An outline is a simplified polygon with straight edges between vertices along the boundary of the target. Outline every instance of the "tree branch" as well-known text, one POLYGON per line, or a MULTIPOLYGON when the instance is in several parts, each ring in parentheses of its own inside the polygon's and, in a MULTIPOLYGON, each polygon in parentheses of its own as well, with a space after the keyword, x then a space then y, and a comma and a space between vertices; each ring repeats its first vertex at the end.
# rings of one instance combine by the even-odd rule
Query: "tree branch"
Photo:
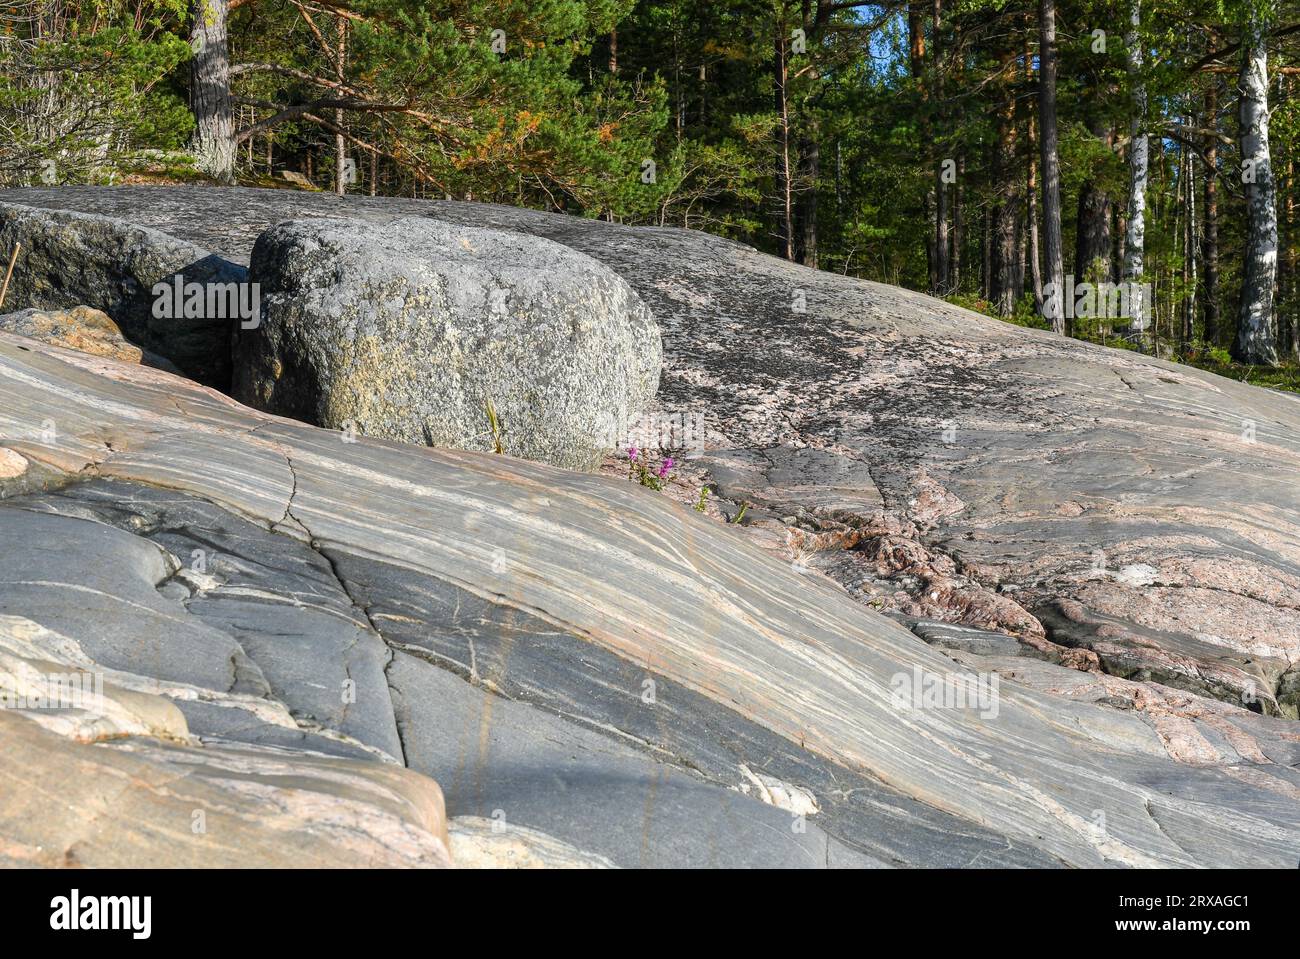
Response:
MULTIPOLYGON (((1189 68, 1189 72, 1196 72, 1204 70, 1215 61, 1236 53, 1242 47, 1239 41, 1203 57, 1189 68)), ((1279 38, 1293 33, 1300 32, 1300 24, 1294 24, 1289 26, 1276 28, 1268 34, 1269 39, 1279 38)))

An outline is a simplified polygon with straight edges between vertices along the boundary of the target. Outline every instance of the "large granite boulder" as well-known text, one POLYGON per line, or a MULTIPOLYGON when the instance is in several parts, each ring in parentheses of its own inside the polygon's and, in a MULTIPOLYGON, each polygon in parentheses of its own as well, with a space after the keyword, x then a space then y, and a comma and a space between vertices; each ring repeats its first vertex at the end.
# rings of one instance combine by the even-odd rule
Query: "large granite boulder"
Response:
POLYGON ((432 446, 492 450, 575 469, 595 469, 633 416, 649 405, 657 387, 662 354, 659 333, 646 306, 621 278, 588 256, 543 239, 409 218, 380 225, 343 220, 281 223, 261 235, 254 249, 250 277, 260 287, 261 323, 239 334, 233 395, 254 407, 332 428, 432 446))
POLYGON ((759 866, 928 865, 1294 866, 1300 835, 1300 748, 1288 722, 1165 688, 1106 676, 1078 689, 1064 681, 1085 674, 1034 659, 938 650, 829 582, 756 549, 748 536, 631 483, 490 454, 427 449, 333 432, 258 413, 174 375, 0 334, 0 443, 28 465, 0 483, 0 542, 23 544, 0 555, 0 647, 19 659, 0 669, 0 685, 29 690, 48 671, 100 674, 108 704, 68 717, 33 708, 0 722, 0 750, 20 749, 21 767, 0 786, 0 850, 36 862, 262 862, 293 855, 313 828, 332 838, 304 862, 337 862, 355 844, 365 862, 435 864, 445 860, 432 780, 445 798, 447 842, 471 864, 759 866), (56 812, 40 809, 34 782, 77 783, 56 812), (108 790, 127 799, 109 829, 85 830, 108 790), (180 827, 201 811, 207 833, 180 827))
POLYGON ((9 310, 61 310, 86 306, 105 312, 135 345, 169 360, 190 377, 219 388, 229 388, 232 333, 242 319, 208 307, 209 297, 203 296, 203 309, 184 309, 180 302, 163 309, 154 290, 160 284, 173 290, 177 282, 223 292, 246 281, 246 269, 196 245, 158 231, 110 217, 67 211, 40 210, 0 201, 0 258, 5 266, 16 244, 20 249, 4 305, 9 310))

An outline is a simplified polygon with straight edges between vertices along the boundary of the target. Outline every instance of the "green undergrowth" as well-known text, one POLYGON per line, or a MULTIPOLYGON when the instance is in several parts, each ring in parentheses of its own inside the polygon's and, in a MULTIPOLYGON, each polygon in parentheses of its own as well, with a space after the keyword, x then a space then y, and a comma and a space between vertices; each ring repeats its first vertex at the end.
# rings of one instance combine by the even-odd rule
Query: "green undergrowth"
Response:
MULTIPOLYGON (((1300 364, 1293 361, 1273 366, 1246 364, 1233 361, 1225 348, 1200 342, 1174 344, 1176 348, 1166 352, 1166 344, 1161 344, 1161 358, 1171 362, 1187 365, 1248 384, 1285 391, 1300 393, 1300 364)), ((992 302, 972 294, 957 294, 947 298, 948 302, 998 320, 1022 327, 1049 330, 1051 323, 1034 309, 1032 296, 1023 297, 1011 316, 999 316, 992 302)), ((1074 338, 1104 346, 1145 353, 1149 349, 1133 339, 1114 333, 1108 326, 1099 323, 1076 320, 1074 338)))

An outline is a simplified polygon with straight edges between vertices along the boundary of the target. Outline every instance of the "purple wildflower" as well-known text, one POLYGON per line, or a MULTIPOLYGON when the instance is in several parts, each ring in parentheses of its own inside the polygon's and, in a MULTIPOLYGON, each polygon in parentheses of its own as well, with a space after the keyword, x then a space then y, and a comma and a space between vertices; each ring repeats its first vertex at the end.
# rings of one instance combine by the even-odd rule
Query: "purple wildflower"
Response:
POLYGON ((657 475, 661 478, 665 478, 674 465, 674 460, 670 457, 666 457, 662 462, 657 475))

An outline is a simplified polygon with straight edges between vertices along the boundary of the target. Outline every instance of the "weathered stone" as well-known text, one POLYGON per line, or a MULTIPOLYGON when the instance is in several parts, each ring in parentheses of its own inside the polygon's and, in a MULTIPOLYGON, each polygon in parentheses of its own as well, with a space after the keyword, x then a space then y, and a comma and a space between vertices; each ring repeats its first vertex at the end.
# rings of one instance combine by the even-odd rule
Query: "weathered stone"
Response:
MULTIPOLYGON (((1274 791, 1288 792, 1285 782, 1300 783, 1295 771, 1300 759, 1300 738, 1290 720, 1261 715, 1235 706, 1156 683, 1135 681, 1097 672, 1083 672, 1034 658, 1000 655, 986 651, 950 651, 953 660, 972 667, 996 671, 1008 681, 1072 700, 1104 704, 1112 709, 1132 712, 1155 732, 1162 750, 1182 763, 1220 767, 1231 776, 1244 776, 1268 784, 1274 791)), ((1104 735, 1131 737, 1131 731, 1124 723, 1108 727, 1104 735)))
POLYGON ((390 766, 230 745, 219 747, 184 746, 138 737, 97 745, 76 744, 9 710, 0 710, 0 736, 7 768, 0 782, 0 864, 12 866, 140 868, 438 866, 450 865, 440 794, 432 781, 390 766))
POLYGON ((174 364, 162 357, 144 350, 127 340, 110 317, 102 311, 84 306, 78 306, 69 310, 46 311, 29 309, 0 316, 0 330, 34 338, 55 345, 127 362, 139 363, 179 373, 174 364))
POLYGON ((210 745, 191 735, 179 703, 201 691, 156 683, 147 676, 100 667, 77 641, 24 618, 0 614, 0 735, 7 771, 0 783, 0 864, 15 866, 125 867, 303 866, 444 866, 449 864, 443 798, 434 782, 385 764, 330 759, 307 752, 236 744, 210 745), (91 681, 72 687, 69 682, 80 677, 91 681))
MULTIPOLYGON (((105 312, 131 341, 153 354, 160 355, 200 382, 225 388, 229 384, 231 335, 239 320, 210 316, 154 316, 154 285, 161 282, 171 284, 179 274, 186 283, 213 284, 239 283, 246 279, 246 270, 195 245, 157 231, 108 217, 65 211, 51 212, 0 201, 0 249, 6 253, 21 244, 5 304, 8 309, 62 310, 85 306, 105 312)), ((83 344, 103 337, 84 337, 83 344)))
POLYGON ((17 312, 0 315, 0 329, 55 345, 127 362, 141 363, 143 353, 140 348, 126 341, 118 327, 105 312, 85 306, 78 306, 68 310, 44 311, 32 308, 17 312))
POLYGON ((930 621, 916 621, 908 624, 912 631, 929 644, 940 648, 988 656, 1019 656, 1031 653, 1031 649, 1007 634, 981 630, 949 623, 930 621))
POLYGON ((464 815, 450 821, 449 832, 452 854, 458 868, 494 868, 523 869, 586 868, 601 869, 616 868, 609 860, 583 851, 538 831, 516 826, 504 828, 502 821, 464 815))
MULTIPOLYGON (((173 376, 0 334, 0 440, 45 468, 63 470, 64 485, 0 502, 0 537, 31 546, 0 572, 0 599, 7 612, 68 638, 119 687, 126 672, 183 710, 190 699, 243 718, 244 744, 219 737, 236 723, 200 727, 203 709, 185 717, 208 766, 273 747, 283 763, 325 762, 397 772, 388 751, 360 741, 378 726, 317 709, 309 697, 288 708, 304 658, 328 674, 348 653, 329 642, 299 643, 325 610, 390 650, 383 691, 365 692, 355 705, 375 717, 392 708, 406 765, 446 779, 452 815, 504 821, 622 866, 642 863, 768 865, 1294 865, 1300 822, 1281 722, 1182 693, 1225 712, 1202 723, 1233 749, 1201 750, 1165 733, 1148 711, 1071 698, 1007 678, 988 707, 899 705, 898 683, 918 671, 944 685, 992 669, 962 665, 857 602, 824 578, 798 573, 727 528, 631 484, 488 454, 413 448, 266 417, 173 376), (307 756, 308 741, 270 747, 272 729, 316 735, 361 752, 331 759, 307 756), (284 590, 264 628, 230 614, 255 591, 284 590), (181 552, 204 539, 217 559, 203 571, 178 569, 181 552), (58 429, 33 429, 46 416, 58 429)), ((178 748, 149 735, 130 735, 114 750, 175 762, 178 748)), ((155 843, 177 845, 185 862, 203 858, 203 842, 177 829, 155 843)), ((63 770, 70 754, 56 749, 42 760, 63 770)), ((264 807, 243 807, 253 836, 264 807)), ((28 847, 43 825, 39 818, 21 832, 28 847)))
POLYGON ((12 450, 5 448, 0 448, 0 480, 15 479, 25 474, 28 468, 28 462, 25 457, 12 450))
POLYGON ((657 385, 662 353, 657 328, 640 298, 618 277, 592 259, 549 241, 410 218, 379 226, 346 221, 282 223, 261 235, 254 251, 250 277, 261 290, 261 324, 238 335, 234 395, 258 408, 332 428, 433 446, 492 450, 498 441, 508 454, 577 469, 594 469, 631 417, 649 404, 657 385), (500 418, 495 435, 488 407, 500 418))
POLYGON ((1300 719, 1300 666, 1293 666, 1279 680, 1276 691, 1276 697, 1281 713, 1292 719, 1300 719))
MULTIPOLYGON (((843 864, 873 864, 827 836, 812 816, 798 833, 791 829, 791 814, 746 796, 738 787, 727 788, 594 730, 579 728, 550 712, 487 691, 496 681, 471 676, 469 683, 451 672, 428 667, 413 643, 412 653, 398 652, 388 673, 411 768, 428 773, 445 787, 449 813, 495 821, 503 834, 518 826, 541 831, 621 866, 806 867, 823 865, 834 858, 843 864), (767 834, 767 841, 753 842, 754 834, 767 834)), ((551 654, 564 654, 558 643, 552 643, 551 654)), ((625 721, 616 728, 636 733, 625 721)), ((488 643, 481 648, 485 656, 494 651, 488 643)))
MULTIPOLYGON (((161 548, 169 573, 155 588, 187 614, 184 621, 212 628, 237 643, 236 661, 247 655, 250 662, 244 688, 282 701, 302 729, 332 731, 400 763, 402 750, 387 693, 385 669, 392 656, 337 580, 327 560, 295 538, 277 534, 197 498, 175 491, 98 479, 22 501, 28 511, 89 519, 113 526, 161 548)), ((46 538, 58 539, 56 522, 48 519, 46 538)), ((41 573, 45 581, 58 576, 57 566, 41 573)), ((100 634, 112 629, 112 614, 100 634)), ((214 647, 224 655, 228 645, 214 647)))
POLYGON ((77 742, 98 742, 136 734, 184 742, 188 737, 188 728, 182 713, 171 701, 109 682, 77 645, 23 618, 0 616, 0 691, 4 696, 5 708, 77 742))

